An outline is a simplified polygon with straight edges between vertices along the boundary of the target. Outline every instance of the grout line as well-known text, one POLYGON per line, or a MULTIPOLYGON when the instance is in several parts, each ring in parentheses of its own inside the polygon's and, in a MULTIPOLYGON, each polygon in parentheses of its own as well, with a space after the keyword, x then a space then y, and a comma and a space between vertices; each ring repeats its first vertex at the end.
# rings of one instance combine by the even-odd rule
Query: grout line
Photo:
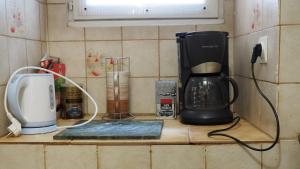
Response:
POLYGON ((288 24, 281 24, 278 26, 300 26, 300 23, 290 23, 288 24))
POLYGON ((40 42, 48 42, 46 41, 41 40, 37 39, 34 39, 23 37, 9 35, 9 33, 7 34, 0 34, 0 36, 7 37, 8 38, 12 38, 19 39, 28 40, 40 42))
MULTIPOLYGON (((84 54, 85 70, 85 83, 86 91, 88 91, 88 77, 87 64, 86 57, 87 57, 86 36, 86 28, 83 29, 84 33, 84 54)), ((85 107, 85 111, 84 114, 89 114, 89 106, 88 101, 89 103, 89 98, 85 96, 84 98, 85 102, 84 107, 85 107)))
POLYGON ((281 19, 282 17, 281 12, 282 10, 281 9, 282 5, 281 0, 279 0, 278 3, 279 3, 278 6, 279 22, 279 25, 281 25, 281 19))
POLYGON ((282 35, 281 30, 281 26, 279 26, 279 35, 278 42, 279 40, 278 45, 279 45, 277 62, 278 62, 277 67, 277 72, 278 70, 277 78, 279 84, 280 82, 280 68, 281 56, 282 58, 281 53, 281 37, 282 35))
MULTIPOLYGON (((28 44, 26 39, 25 42, 25 50, 26 62, 26 66, 29 66, 29 62, 28 49, 28 44)), ((27 69, 27 72, 29 72, 29 69, 27 69)))
POLYGON ((41 4, 47 4, 47 2, 40 1, 38 0, 34 0, 41 4))
MULTIPOLYGON (((279 46, 279 53, 277 69, 278 71, 278 82, 279 84, 283 84, 284 83, 280 83, 280 76, 281 72, 280 74, 281 70, 280 72, 281 59, 282 55, 281 54, 281 49, 282 51, 281 46, 282 31, 281 28, 283 26, 279 26, 279 44, 278 42, 279 46)), ((278 115, 280 114, 279 110, 280 106, 280 90, 278 85, 277 88, 277 93, 276 91, 277 96, 275 97, 277 97, 276 101, 277 103, 276 102, 277 106, 277 111, 278 115)))
POLYGON ((44 152, 43 150, 44 156, 44 168, 47 169, 46 155, 46 145, 44 143, 43 148, 44 152))
MULTIPOLYGON (((42 26, 41 21, 41 20, 44 21, 43 17, 42 19, 41 16, 42 18, 41 12, 41 8, 43 8, 43 4, 38 3, 40 4, 38 4, 39 8, 39 24, 40 36, 40 40, 42 40, 42 32, 43 30, 41 28, 41 24, 42 26)), ((36 1, 40 2, 38 0, 36 1)))
MULTIPOLYGON (((158 47, 157 45, 158 49, 158 52, 157 50, 158 53, 157 52, 158 57, 158 80, 162 79, 161 78, 161 60, 160 62, 161 58, 161 54, 160 56, 161 50, 160 46, 161 40, 158 40, 157 43, 158 47)), ((159 32, 157 33, 160 34, 159 32)), ((157 30, 159 31, 159 29, 157 30)))
MULTIPOLYGON (((273 82, 269 81, 256 78, 257 81, 260 82, 264 82, 273 84, 277 84, 277 85, 281 83, 273 82)), ((231 75, 234 77, 234 76, 248 79, 253 80, 253 78, 242 75, 236 74, 231 75)))
POLYGON ((204 145, 204 161, 205 169, 207 169, 207 145, 204 145))
POLYGON ((97 40, 54 40, 44 41, 47 42, 81 42, 85 41, 90 42, 95 42, 102 41, 100 42, 115 41, 149 41, 164 40, 177 40, 175 39, 125 39, 121 38, 123 39, 111 40, 107 40, 103 39, 97 40))
MULTIPOLYGON (((124 47, 123 40, 124 42, 123 35, 124 31, 123 33, 123 27, 120 28, 121 34, 121 40, 120 38, 121 44, 121 54, 123 58, 124 56, 124 47)), ((129 63, 130 61, 130 55, 129 57, 129 63)), ((129 66, 129 70, 130 72, 130 68, 129 66)), ((131 65, 130 62, 129 65, 131 65)))
MULTIPOLYGON (((11 60, 9 48, 9 39, 7 38, 6 37, 5 41, 7 49, 8 61, 8 72, 10 76, 11 72, 11 68, 12 68, 11 64, 11 60)), ((8 81, 8 80, 8 79, 4 81, 6 81, 5 84, 6 85, 8 81)), ((9 76, 8 77, 9 79, 9 76)))
POLYGON ((100 167, 99 154, 100 153, 99 150, 100 146, 98 145, 96 145, 96 159, 97 157, 96 161, 97 163, 96 168, 99 169, 100 169, 100 167))
POLYGON ((278 24, 277 24, 269 27, 268 27, 257 30, 252 32, 244 33, 238 35, 234 35, 230 38, 236 38, 249 35, 252 34, 262 32, 267 30, 270 29, 281 26, 278 24))
MULTIPOLYGON (((260 163, 261 165, 261 169, 263 169, 263 152, 260 152, 260 159, 261 157, 260 161, 261 159, 260 163)), ((261 144, 260 148, 262 149, 263 148, 263 144, 261 144)))
MULTIPOLYGON (((262 82, 274 84, 279 85, 283 85, 285 84, 288 85, 286 84, 291 85, 299 85, 300 83, 300 82, 273 82, 265 80, 259 79, 257 79, 258 82, 262 82)), ((234 76, 236 77, 245 78, 252 80, 252 78, 242 75, 237 74, 235 74, 231 76, 235 77, 234 76)))
POLYGON ((66 5, 66 2, 62 3, 47 3, 47 5, 51 5, 55 6, 60 5, 66 5))
POLYGON ((152 158, 153 153, 152 149, 152 145, 148 145, 150 146, 150 169, 154 168, 153 167, 153 163, 152 165, 153 160, 153 156, 152 158))

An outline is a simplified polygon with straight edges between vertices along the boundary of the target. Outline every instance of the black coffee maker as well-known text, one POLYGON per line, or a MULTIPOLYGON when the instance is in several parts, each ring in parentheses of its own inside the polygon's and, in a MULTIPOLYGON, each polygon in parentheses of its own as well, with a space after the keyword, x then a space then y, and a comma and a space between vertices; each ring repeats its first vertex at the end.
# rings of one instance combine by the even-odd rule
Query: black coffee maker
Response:
POLYGON ((176 33, 178 47, 179 63, 179 110, 181 122, 187 124, 211 125, 222 124, 232 122, 233 118, 232 112, 230 110, 230 105, 238 98, 238 88, 236 82, 229 77, 228 52, 228 32, 207 31, 207 32, 176 33), (233 87, 233 97, 231 102, 229 96, 229 83, 231 83, 233 87))

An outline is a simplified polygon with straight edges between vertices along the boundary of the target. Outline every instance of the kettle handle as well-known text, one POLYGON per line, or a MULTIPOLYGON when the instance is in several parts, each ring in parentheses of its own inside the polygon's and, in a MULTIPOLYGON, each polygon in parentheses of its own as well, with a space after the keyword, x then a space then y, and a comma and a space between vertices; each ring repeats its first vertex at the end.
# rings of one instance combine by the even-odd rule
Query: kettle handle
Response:
POLYGON ((229 77, 227 77, 228 81, 229 81, 233 88, 233 97, 231 101, 230 100, 229 105, 233 104, 236 100, 238 98, 239 94, 238 86, 235 80, 229 77))
POLYGON ((19 102, 20 94, 22 88, 26 88, 28 84, 28 78, 27 80, 26 76, 20 76, 12 83, 16 83, 12 86, 11 90, 15 92, 12 93, 11 103, 10 103, 12 107, 11 107, 14 111, 14 115, 23 122, 26 121, 26 116, 25 118, 22 114, 21 107, 19 102), (12 103, 15 102, 15 105, 12 103))

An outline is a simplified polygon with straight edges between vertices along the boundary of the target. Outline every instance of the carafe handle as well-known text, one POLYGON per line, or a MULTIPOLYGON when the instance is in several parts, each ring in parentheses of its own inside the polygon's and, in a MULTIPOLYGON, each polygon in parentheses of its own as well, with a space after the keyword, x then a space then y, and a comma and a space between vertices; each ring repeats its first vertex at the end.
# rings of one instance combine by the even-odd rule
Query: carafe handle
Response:
POLYGON ((227 77, 228 81, 229 81, 233 88, 233 97, 231 101, 230 100, 229 105, 233 104, 236 100, 238 98, 239 94, 238 86, 235 80, 229 77, 227 77))

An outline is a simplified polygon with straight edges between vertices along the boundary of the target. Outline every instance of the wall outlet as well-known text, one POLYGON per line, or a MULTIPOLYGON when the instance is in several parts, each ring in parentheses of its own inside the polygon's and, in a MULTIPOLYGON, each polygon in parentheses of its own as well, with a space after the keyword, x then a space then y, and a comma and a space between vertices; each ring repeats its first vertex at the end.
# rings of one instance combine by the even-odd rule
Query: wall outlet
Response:
POLYGON ((268 37, 266 36, 262 36, 264 37, 260 37, 258 43, 260 43, 262 46, 262 53, 261 57, 258 57, 258 62, 262 64, 266 64, 268 60, 268 37))

